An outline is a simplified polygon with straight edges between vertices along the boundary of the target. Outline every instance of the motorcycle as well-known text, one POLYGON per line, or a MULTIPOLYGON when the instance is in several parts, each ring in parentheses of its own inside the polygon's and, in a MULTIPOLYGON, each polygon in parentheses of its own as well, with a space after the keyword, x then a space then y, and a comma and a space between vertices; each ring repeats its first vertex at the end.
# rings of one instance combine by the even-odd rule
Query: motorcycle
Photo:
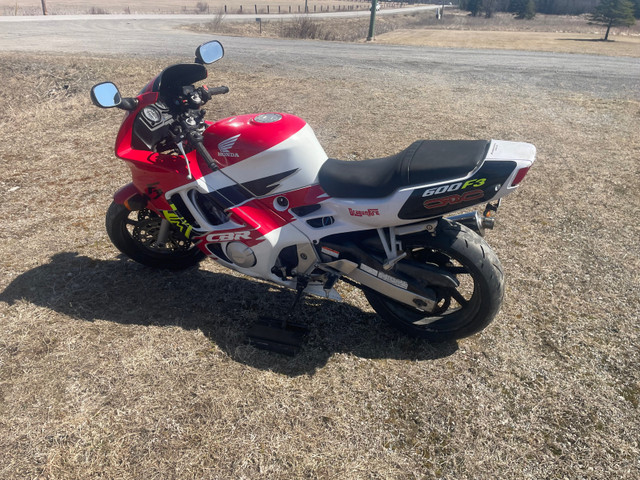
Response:
POLYGON ((118 107, 126 112, 116 140, 115 154, 131 168, 132 181, 116 192, 106 215, 106 229, 113 244, 128 257, 146 266, 170 269, 186 269, 208 257, 226 267, 297 291, 296 300, 307 293, 341 301, 335 284, 341 280, 360 288, 376 313, 410 335, 436 341, 459 339, 477 333, 492 321, 502 304, 504 287, 501 263, 483 238, 485 230, 493 227, 501 198, 516 190, 535 160, 536 149, 532 144, 494 140, 419 140, 393 156, 357 161, 345 161, 328 158, 310 126, 302 119, 287 113, 264 113, 240 115, 212 122, 205 119, 204 105, 215 96, 228 93, 228 87, 194 86, 207 78, 207 65, 222 59, 225 50, 217 40, 198 46, 194 63, 171 65, 150 81, 137 97, 123 97, 112 82, 97 83, 91 90, 92 103, 103 108, 118 107), (471 208, 470 212, 450 216, 454 212, 471 208), (476 208, 485 204, 483 214, 476 208))

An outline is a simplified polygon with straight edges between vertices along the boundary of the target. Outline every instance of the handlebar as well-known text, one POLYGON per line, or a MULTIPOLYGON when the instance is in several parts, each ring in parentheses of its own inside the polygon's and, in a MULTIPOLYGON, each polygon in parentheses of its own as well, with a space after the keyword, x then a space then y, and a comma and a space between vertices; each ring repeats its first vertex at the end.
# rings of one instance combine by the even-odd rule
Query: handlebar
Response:
POLYGON ((220 87, 216 87, 209 89, 207 89, 208 93, 212 96, 216 95, 225 94, 229 92, 229 88, 226 86, 218 86, 220 87))
POLYGON ((203 106, 215 95, 225 94, 229 92, 229 88, 225 86, 216 87, 211 89, 210 89, 205 85, 195 88, 192 86, 185 86, 181 87, 181 92, 178 96, 179 103, 184 107, 188 109, 197 109, 203 106))

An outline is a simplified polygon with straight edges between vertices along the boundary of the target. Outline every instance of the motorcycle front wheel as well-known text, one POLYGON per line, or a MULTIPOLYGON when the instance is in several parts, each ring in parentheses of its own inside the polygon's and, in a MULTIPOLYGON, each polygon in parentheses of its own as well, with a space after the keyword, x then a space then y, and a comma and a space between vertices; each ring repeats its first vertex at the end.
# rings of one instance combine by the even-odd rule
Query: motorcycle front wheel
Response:
POLYGON ((463 225, 441 219, 435 236, 425 236, 422 241, 413 241, 405 245, 410 261, 430 264, 446 270, 457 278, 460 284, 457 288, 432 287, 418 278, 414 279, 422 288, 432 288, 436 293, 438 301, 436 309, 430 313, 426 313, 395 301, 372 290, 365 290, 364 293, 373 309, 383 318, 407 334, 437 342, 454 340, 466 337, 481 331, 493 320, 501 305, 504 292, 504 281, 502 269, 498 258, 483 238, 463 225))
POLYGON ((145 209, 130 211, 123 205, 112 202, 106 214, 106 228, 109 238, 117 249, 133 260, 150 267, 177 270, 188 268, 197 264, 206 256, 173 225, 169 224, 168 236, 163 243, 157 242, 163 219, 151 210, 145 209))

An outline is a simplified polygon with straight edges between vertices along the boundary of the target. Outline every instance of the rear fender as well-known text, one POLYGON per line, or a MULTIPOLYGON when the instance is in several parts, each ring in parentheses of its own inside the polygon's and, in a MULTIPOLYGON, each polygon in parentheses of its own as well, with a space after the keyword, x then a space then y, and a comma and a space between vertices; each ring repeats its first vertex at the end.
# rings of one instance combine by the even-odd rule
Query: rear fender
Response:
POLYGON ((148 197, 139 191, 133 183, 130 183, 120 188, 113 196, 115 203, 123 205, 128 209, 132 211, 139 210, 146 207, 148 202, 148 197))

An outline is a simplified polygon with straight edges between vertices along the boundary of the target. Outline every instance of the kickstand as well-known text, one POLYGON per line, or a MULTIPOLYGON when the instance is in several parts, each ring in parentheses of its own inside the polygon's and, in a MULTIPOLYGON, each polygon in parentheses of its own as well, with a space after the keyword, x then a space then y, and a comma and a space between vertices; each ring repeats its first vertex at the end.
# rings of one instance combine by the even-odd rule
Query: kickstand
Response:
POLYGON ((297 292, 293 303, 289 311, 289 314, 283 318, 282 323, 282 329, 286 328, 288 323, 289 318, 292 318, 295 308, 304 294, 304 291, 306 287, 308 282, 304 281, 305 282, 298 282, 297 288, 297 292))
POLYGON ((297 304, 304 294, 304 290, 307 286, 307 282, 299 282, 297 288, 296 296, 288 314, 280 320, 272 317, 260 316, 255 324, 251 326, 247 333, 247 339, 248 343, 256 348, 293 356, 299 352, 305 337, 309 331, 308 327, 290 321, 293 316, 293 312, 297 304))

